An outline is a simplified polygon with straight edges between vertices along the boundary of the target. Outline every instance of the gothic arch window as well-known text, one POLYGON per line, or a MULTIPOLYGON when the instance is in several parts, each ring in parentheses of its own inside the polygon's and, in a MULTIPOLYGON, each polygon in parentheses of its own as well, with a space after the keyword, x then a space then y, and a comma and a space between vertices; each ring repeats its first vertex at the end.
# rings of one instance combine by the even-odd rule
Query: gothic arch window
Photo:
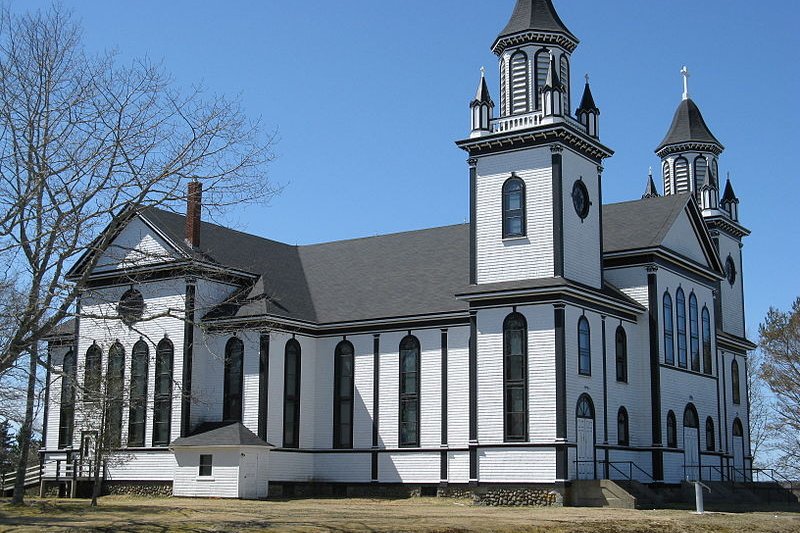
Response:
POLYGON ((523 114, 530 111, 529 92, 529 67, 527 54, 520 50, 513 54, 510 59, 511 97, 511 114, 523 114))
POLYGON ((672 298, 669 292, 665 292, 663 298, 663 310, 664 332, 664 340, 665 360, 666 364, 673 365, 675 364, 674 329, 673 316, 673 305, 672 298))
POLYGON ((348 341, 342 341, 336 346, 334 354, 334 424, 333 447, 340 449, 348 449, 353 447, 353 419, 354 397, 354 346, 348 341))
POLYGON ((300 411, 301 377, 301 348, 299 342, 295 339, 290 339, 285 346, 284 371, 284 399, 283 422, 283 447, 288 448, 299 448, 300 411))
POLYGON ((674 412, 670 410, 667 416, 667 447, 672 448, 677 448, 677 429, 676 418, 674 412))
POLYGON ((619 408, 617 422, 617 430, 618 444, 621 446, 629 446, 630 442, 629 433, 629 422, 627 410, 623 407, 619 408))
POLYGON ((399 364, 400 368, 399 385, 399 446, 404 447, 418 447, 420 440, 419 430, 420 422, 420 344, 416 337, 409 335, 402 340, 399 347, 399 364))
POLYGON ((710 416, 706 420, 706 451, 715 451, 715 429, 713 420, 710 416))
POLYGON ((506 442, 519 442, 528 440, 527 422, 528 416, 528 403, 527 324, 524 316, 518 313, 512 313, 505 318, 503 326, 504 374, 504 437, 506 442))
POLYGON ((694 292, 691 292, 689 300, 689 315, 690 337, 691 361, 691 371, 700 372, 700 349, 699 328, 698 305, 696 296, 694 292))
POLYGON ((736 437, 743 437, 743 426, 740 419, 738 418, 737 417, 734 421, 733 426, 733 436, 736 437))
POLYGON ((690 192, 689 175, 689 163, 687 159, 681 156, 675 160, 674 166, 675 170, 675 193, 690 192))
POLYGON ((702 311, 703 354, 703 370, 705 374, 712 374, 713 371, 712 366, 712 348, 710 312, 705 305, 702 311))
POLYGON ((682 289, 680 287, 676 293, 676 313, 677 329, 678 351, 678 365, 682 368, 687 368, 687 331, 686 310, 685 295, 682 289))
POLYGON ((668 161, 664 161, 662 166, 663 176, 664 181, 665 195, 669 195, 673 194, 672 186, 671 171, 670 165, 668 161))
POLYGON ((581 316, 578 322, 578 366, 579 374, 588 376, 591 375, 591 349, 590 328, 589 323, 585 316, 581 316))
POLYGON ((108 405, 106 439, 110 448, 119 448, 121 444, 122 429, 125 361, 125 351, 122 345, 118 341, 110 347, 108 354, 108 362, 106 392, 108 405))
POLYGON ((228 421, 242 421, 243 409, 243 370, 244 348, 242 340, 235 337, 231 337, 226 344, 225 350, 224 367, 223 420, 228 421))
POLYGON ((740 393, 740 383, 739 366, 737 361, 733 360, 731 364, 731 376, 732 396, 732 400, 734 404, 740 404, 741 400, 740 393))
POLYGON ((576 417, 584 419, 594 419, 594 410, 593 403, 590 397, 586 394, 582 394, 579 399, 576 410, 576 417))
POLYGON ((133 345, 131 360, 129 423, 128 432, 128 446, 135 447, 143 447, 145 443, 145 428, 147 405, 148 373, 149 361, 149 348, 145 341, 141 340, 133 345))
POLYGON ((624 382, 628 382, 628 359, 627 336, 624 328, 621 325, 617 327, 615 336, 616 358, 616 373, 617 381, 624 382))
POLYGON ((699 198, 699 194, 703 186, 707 184, 708 170, 708 162, 705 156, 700 155, 695 158, 694 163, 694 189, 697 198, 699 198))
POLYGON ((541 92, 546 84, 547 76, 550 64, 550 50, 543 48, 536 53, 534 62, 535 66, 535 76, 536 84, 534 92, 535 100, 535 109, 541 109, 541 92))
POLYGON ((73 441, 76 369, 77 365, 75 352, 71 349, 64 357, 62 369, 60 406, 58 449, 63 449, 71 446, 73 441))
POLYGON ((99 346, 95 343, 88 348, 86 353, 84 375, 84 393, 86 401, 95 401, 100 391, 101 382, 102 352, 99 346))
POLYGON ((503 184, 502 195, 503 238, 521 237, 526 235, 526 193, 524 181, 513 175, 503 184))
POLYGON ((156 349, 154 394, 153 447, 160 447, 166 446, 170 443, 172 392, 173 384, 174 347, 170 339, 164 338, 159 343, 156 349))
POLYGON ((691 428, 699 429, 699 422, 698 415, 696 409, 693 404, 688 404, 684 411, 683 426, 691 428))
POLYGON ((566 115, 571 115, 570 96, 570 71, 569 60, 567 56, 562 54, 560 61, 560 71, 561 81, 563 84, 565 89, 564 98, 564 111, 566 115))

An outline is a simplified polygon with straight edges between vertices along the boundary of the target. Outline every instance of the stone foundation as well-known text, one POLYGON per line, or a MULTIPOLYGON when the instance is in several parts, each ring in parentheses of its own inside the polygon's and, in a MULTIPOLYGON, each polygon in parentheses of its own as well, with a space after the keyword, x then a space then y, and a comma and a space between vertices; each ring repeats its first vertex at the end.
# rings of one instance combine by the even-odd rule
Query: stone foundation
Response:
POLYGON ((143 497, 172 497, 172 481, 166 481, 138 482, 134 481, 106 481, 103 485, 102 495, 119 495, 143 497))
POLYGON ((552 489, 532 488, 498 488, 474 493, 474 500, 477 505, 492 506, 522 506, 545 507, 563 507, 563 495, 557 491, 552 489))

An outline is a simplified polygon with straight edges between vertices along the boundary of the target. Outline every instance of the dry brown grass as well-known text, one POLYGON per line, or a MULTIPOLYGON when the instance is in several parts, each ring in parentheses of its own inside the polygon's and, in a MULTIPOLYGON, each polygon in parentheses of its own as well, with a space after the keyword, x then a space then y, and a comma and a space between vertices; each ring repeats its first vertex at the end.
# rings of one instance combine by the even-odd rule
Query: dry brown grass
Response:
POLYGON ((256 502, 182 499, 145 499, 121 497, 104 497, 97 508, 91 509, 85 500, 35 500, 25 507, 15 508, 0 502, 0 532, 13 531, 208 532, 221 531, 352 532, 424 532, 449 533, 498 531, 595 533, 629 532, 664 533, 710 532, 732 533, 761 532, 779 533, 800 532, 800 513, 715 513, 698 516, 682 510, 642 511, 574 508, 548 509, 475 507, 469 501, 429 498, 403 500, 331 499, 256 502))

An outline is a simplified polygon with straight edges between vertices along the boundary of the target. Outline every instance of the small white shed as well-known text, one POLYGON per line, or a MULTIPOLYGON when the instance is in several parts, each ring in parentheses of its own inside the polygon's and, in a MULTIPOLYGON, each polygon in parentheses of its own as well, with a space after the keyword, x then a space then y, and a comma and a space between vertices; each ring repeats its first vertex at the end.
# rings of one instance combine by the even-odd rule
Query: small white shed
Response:
POLYGON ((266 498, 268 493, 268 452, 273 446, 258 437, 239 422, 203 423, 191 436, 176 439, 170 447, 175 456, 177 464, 173 484, 173 495, 177 497, 192 497, 258 499, 266 498))

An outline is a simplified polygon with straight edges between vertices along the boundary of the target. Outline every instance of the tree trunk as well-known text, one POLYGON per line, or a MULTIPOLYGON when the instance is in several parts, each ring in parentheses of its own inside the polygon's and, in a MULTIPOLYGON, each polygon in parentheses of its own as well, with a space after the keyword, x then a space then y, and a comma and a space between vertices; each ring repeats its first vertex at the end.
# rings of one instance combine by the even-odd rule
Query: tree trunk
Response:
POLYGON ((36 376, 38 368, 37 359, 34 353, 30 353, 29 369, 29 373, 27 385, 27 391, 25 417, 18 436, 20 451, 17 465, 14 492, 11 504, 20 505, 24 503, 25 483, 25 479, 27 467, 27 461, 30 448, 30 444, 34 414, 34 407, 36 392, 36 376))
POLYGON ((101 493, 102 487, 101 468, 104 475, 106 469, 100 465, 106 455, 103 452, 105 448, 107 413, 108 410, 107 399, 104 394, 99 430, 95 442, 94 458, 93 473, 94 479, 92 492, 91 507, 96 507, 98 499, 101 493))

